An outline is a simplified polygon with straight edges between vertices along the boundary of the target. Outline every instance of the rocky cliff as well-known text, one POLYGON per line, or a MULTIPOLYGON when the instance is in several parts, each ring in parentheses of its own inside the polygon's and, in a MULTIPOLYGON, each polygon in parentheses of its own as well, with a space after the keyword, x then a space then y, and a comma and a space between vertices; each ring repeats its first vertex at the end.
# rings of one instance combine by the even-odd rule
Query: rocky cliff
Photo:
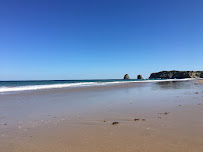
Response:
POLYGON ((203 71, 163 71, 156 73, 152 73, 149 78, 150 79, 175 79, 190 78, 203 78, 203 71))
POLYGON ((127 74, 125 74, 124 79, 130 79, 129 75, 127 74))

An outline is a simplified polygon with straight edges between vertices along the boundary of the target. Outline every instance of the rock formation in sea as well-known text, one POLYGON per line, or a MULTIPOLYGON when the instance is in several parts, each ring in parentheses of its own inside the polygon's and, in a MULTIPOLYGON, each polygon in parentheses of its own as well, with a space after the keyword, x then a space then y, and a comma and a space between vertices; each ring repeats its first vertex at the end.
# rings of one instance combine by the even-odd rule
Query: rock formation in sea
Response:
POLYGON ((130 79, 129 75, 127 74, 125 74, 124 79, 130 79))
POLYGON ((143 79, 142 75, 138 75, 137 78, 138 79, 143 79))
POLYGON ((149 78, 150 79, 175 79, 190 78, 203 78, 203 71, 177 71, 173 70, 175 71, 163 71, 155 73, 152 73, 149 78))

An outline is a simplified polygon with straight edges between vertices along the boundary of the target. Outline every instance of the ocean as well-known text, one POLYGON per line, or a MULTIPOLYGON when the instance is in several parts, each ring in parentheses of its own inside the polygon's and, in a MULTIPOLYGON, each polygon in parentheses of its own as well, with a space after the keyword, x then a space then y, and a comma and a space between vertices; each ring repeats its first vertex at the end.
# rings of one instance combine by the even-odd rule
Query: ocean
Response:
MULTIPOLYGON (((153 80, 143 79, 145 80, 131 79, 127 80, 121 79, 102 79, 100 80, 41 80, 23 81, 0 81, 0 93, 3 92, 23 91, 31 90, 48 89, 64 88, 73 87, 81 87, 100 86, 109 85, 125 83, 138 82, 148 82, 167 81, 179 81, 177 78, 176 80, 172 79, 174 80, 167 79, 169 80, 153 80)), ((183 81, 183 80, 182 78, 180 81, 183 81)), ((186 80, 188 80, 189 79, 183 79, 186 80)))

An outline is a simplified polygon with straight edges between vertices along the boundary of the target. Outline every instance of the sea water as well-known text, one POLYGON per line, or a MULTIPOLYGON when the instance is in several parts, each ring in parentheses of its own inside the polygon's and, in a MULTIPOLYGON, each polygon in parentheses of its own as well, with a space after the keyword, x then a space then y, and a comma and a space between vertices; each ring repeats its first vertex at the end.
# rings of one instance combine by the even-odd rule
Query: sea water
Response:
POLYGON ((167 81, 177 81, 190 80, 188 79, 178 79, 158 80, 154 80, 142 79, 144 80, 132 79, 127 80, 119 79, 106 79, 104 80, 41 80, 23 81, 0 81, 0 93, 3 92, 22 91, 32 90, 47 89, 65 88, 72 87, 85 87, 98 86, 109 85, 126 83, 143 82, 148 82, 167 81))

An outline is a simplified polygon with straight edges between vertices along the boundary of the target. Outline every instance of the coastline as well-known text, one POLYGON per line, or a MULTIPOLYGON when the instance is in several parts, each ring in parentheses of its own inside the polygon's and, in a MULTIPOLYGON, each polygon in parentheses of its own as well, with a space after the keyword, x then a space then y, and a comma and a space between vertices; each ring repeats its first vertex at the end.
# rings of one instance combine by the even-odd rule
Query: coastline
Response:
POLYGON ((9 94, 0 94, 1 100, 0 105, 1 109, 0 118, 1 125, 0 138, 1 143, 0 148, 3 151, 10 151, 21 152, 32 151, 30 152, 55 151, 82 151, 119 151, 154 151, 159 152, 168 151, 177 152, 181 151, 192 152, 203 151, 202 143, 203 137, 202 135, 203 121, 201 117, 203 113, 203 104, 202 100, 203 96, 203 89, 202 80, 191 81, 168 81, 153 83, 130 83, 107 86, 97 86, 82 88, 67 88, 43 90, 39 90, 9 94), (115 121, 119 121, 117 125, 111 125, 115 121), (142 119, 138 121, 134 121, 135 118, 142 119))
MULTIPOLYGON (((130 79, 126 81, 127 80, 111 80, 109 83, 109 80, 102 80, 103 82, 98 81, 100 80, 93 82, 87 82, 69 83, 64 83, 46 84, 41 85, 37 84, 28 85, 18 86, 1 86, 0 89, 0 93, 9 92, 26 91, 42 90, 49 89, 53 89, 70 88, 75 88, 80 87, 78 88, 86 87, 103 86, 108 86, 125 84, 132 83, 151 83, 160 82, 177 81, 185 81, 198 80, 200 79, 190 78, 187 78, 183 79, 146 79, 142 80, 134 79, 130 80, 130 79)), ((84 80, 77 80, 80 81, 86 81, 84 80)), ((36 82, 34 81, 28 81, 29 82, 36 82)), ((16 82, 22 82, 21 81, 17 81, 16 82)), ((47 82, 47 80, 43 81, 46 82, 47 82)), ((13 81, 11 82, 15 82, 15 81, 13 81)), ((8 82, 10 81, 5 81, 8 82)), ((27 81, 24 81, 23 82, 25 82, 27 81)), ((70 81, 69 79, 68 81, 70 81)), ((41 82, 43 82, 42 80, 41 82)), ((55 80, 54 82, 56 82, 55 80)), ((65 80, 64 82, 66 82, 65 80)))

